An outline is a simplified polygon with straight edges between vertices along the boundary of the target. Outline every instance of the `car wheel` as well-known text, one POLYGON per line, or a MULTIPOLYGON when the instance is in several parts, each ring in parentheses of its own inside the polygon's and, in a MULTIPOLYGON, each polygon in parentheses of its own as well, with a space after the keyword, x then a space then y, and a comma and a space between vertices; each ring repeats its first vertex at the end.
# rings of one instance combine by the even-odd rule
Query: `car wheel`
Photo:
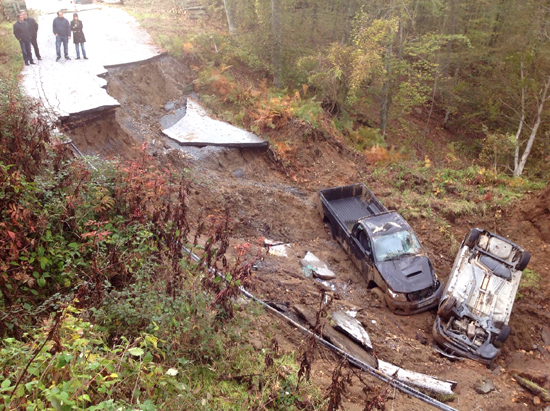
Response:
POLYGON ((378 287, 373 287, 375 288, 371 289, 371 293, 373 294, 377 297, 384 308, 387 307, 386 297, 385 299, 386 294, 382 291, 382 289, 378 287))
POLYGON ((500 343, 501 344, 505 342, 508 338, 511 332, 511 327, 508 325, 503 325, 500 332, 497 336, 495 340, 495 341, 500 343))
POLYGON ((456 298, 453 296, 451 296, 441 303, 438 309, 437 314, 439 317, 445 320, 449 319, 449 318, 456 303, 456 298))
POLYGON ((464 244, 470 248, 474 246, 478 239, 481 233, 481 230, 474 228, 469 232, 464 241, 464 244))
POLYGON ((521 258, 517 264, 516 265, 516 269, 520 271, 523 271, 527 266, 530 260, 531 256, 529 252, 525 251, 524 251, 521 258))

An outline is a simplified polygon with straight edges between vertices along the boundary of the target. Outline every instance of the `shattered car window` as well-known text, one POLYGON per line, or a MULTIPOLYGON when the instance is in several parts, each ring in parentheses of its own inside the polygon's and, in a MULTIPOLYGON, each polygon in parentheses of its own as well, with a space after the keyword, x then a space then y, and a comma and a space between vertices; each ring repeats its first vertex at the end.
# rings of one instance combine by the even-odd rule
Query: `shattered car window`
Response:
POLYGON ((404 256, 419 254, 422 250, 419 241, 413 233, 405 230, 397 231, 387 234, 374 237, 373 242, 374 251, 376 256, 379 261, 387 261, 400 258, 404 256))

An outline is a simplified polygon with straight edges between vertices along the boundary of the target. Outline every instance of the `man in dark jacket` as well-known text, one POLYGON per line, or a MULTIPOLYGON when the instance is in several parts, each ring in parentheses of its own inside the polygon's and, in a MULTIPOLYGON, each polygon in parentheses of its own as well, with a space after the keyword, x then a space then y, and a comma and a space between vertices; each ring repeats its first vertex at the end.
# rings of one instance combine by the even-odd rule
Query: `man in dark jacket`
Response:
POLYGON ((63 44, 65 60, 70 60, 68 53, 68 41, 71 37, 71 33, 70 24, 68 20, 63 17, 63 13, 60 11, 56 14, 59 16, 54 19, 53 24, 53 32, 56 37, 56 47, 57 57, 56 61, 59 61, 61 57, 60 50, 62 42, 63 44))
POLYGON ((29 25, 31 29, 31 35, 32 33, 31 42, 35 52, 35 54, 38 60, 41 60, 40 52, 38 46, 37 42, 37 38, 38 24, 34 18, 29 18, 26 11, 21 11, 24 15, 24 19, 29 25))
POLYGON ((20 12, 18 20, 13 27, 13 32, 16 38, 19 40, 21 47, 24 61, 26 65, 35 64, 32 58, 31 45, 32 31, 28 23, 24 19, 24 14, 20 12))

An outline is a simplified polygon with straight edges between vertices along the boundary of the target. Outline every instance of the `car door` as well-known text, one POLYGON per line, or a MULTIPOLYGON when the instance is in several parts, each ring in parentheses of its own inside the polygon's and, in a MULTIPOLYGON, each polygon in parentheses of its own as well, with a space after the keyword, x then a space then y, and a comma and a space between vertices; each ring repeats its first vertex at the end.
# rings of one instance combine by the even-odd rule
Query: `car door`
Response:
POLYGON ((369 282, 371 280, 372 270, 371 268, 372 264, 372 254, 369 236, 363 226, 359 222, 352 231, 352 234, 350 238, 350 251, 355 264, 369 282))

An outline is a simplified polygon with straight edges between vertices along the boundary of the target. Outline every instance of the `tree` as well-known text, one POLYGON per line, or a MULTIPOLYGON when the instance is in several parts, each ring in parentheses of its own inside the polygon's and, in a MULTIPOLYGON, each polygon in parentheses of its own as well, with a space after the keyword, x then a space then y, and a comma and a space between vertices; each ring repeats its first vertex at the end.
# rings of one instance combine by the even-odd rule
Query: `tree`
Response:
POLYGON ((224 0, 224 7, 228 25, 229 33, 233 35, 237 33, 237 29, 235 21, 235 13, 233 1, 235 0, 224 0))
POLYGON ((282 17, 281 4, 281 0, 271 0, 272 10, 272 20, 273 42, 273 82, 275 87, 282 88, 282 56, 281 52, 282 40, 282 25, 281 21, 282 17))

